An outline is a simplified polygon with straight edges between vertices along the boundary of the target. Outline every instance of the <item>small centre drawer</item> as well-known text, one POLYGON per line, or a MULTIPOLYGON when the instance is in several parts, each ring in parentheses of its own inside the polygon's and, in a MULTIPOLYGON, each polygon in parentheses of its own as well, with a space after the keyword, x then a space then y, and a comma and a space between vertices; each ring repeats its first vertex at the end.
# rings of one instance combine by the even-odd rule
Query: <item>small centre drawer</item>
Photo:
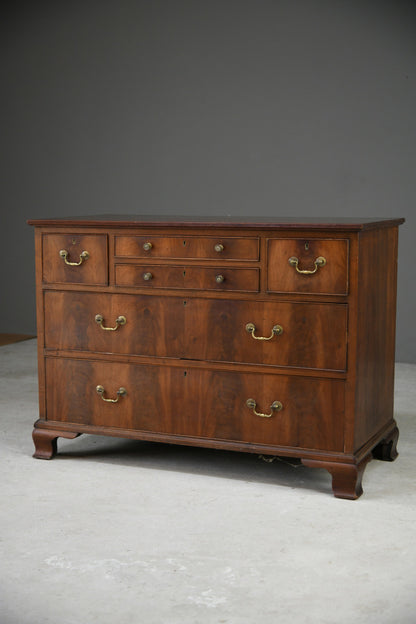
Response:
POLYGON ((174 236, 155 236, 151 234, 143 236, 134 236, 120 235, 115 237, 115 257, 137 258, 210 259, 224 259, 257 261, 259 257, 259 239, 254 237, 208 237, 186 236, 182 237, 174 236))
POLYGON ((259 292, 259 270, 255 268, 236 268, 188 266, 117 264, 115 268, 115 280, 116 286, 129 287, 135 287, 139 286, 149 288, 187 289, 229 291, 259 292))
POLYGON ((43 258, 42 275, 44 283, 69 283, 95 285, 108 285, 108 277, 107 236, 103 234, 88 234, 70 233, 68 234, 44 234, 42 241, 43 258))

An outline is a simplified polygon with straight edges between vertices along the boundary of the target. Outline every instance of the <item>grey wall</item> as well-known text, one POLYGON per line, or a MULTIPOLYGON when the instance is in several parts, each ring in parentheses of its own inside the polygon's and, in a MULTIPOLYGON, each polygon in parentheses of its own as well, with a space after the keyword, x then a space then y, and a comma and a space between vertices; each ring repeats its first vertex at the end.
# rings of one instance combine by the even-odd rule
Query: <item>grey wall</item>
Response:
POLYGON ((416 179, 416 7, 414 2, 363 0, 257 0, 247 1, 149 0, 15 2, 3 16, 1 38, 2 87, 1 136, 1 281, 0 332, 35 332, 33 246, 33 230, 25 224, 25 218, 109 212, 132 213, 327 216, 405 216, 408 222, 400 229, 397 359, 416 363, 415 213, 416 179))

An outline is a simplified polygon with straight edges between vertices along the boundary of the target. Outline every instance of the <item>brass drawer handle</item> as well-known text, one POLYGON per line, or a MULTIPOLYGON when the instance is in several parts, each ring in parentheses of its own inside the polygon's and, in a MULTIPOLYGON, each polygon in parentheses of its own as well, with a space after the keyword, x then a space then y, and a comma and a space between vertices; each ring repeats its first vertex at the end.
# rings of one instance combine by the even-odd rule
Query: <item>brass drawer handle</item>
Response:
POLYGON ((117 392, 117 397, 116 399, 106 398, 104 396, 105 388, 101 385, 97 385, 96 387, 96 391, 100 396, 103 401, 111 403, 117 403, 121 397, 127 396, 127 392, 125 388, 121 387, 119 389, 117 392))
POLYGON ((64 260, 65 264, 66 264, 70 266, 80 266, 85 259, 86 261, 89 257, 89 252, 87 251, 82 251, 80 255, 80 259, 79 262, 75 262, 69 261, 67 260, 69 254, 67 250, 63 249, 59 252, 60 257, 64 260))
POLYGON ((272 417, 274 411, 279 411, 283 409, 283 404, 279 401, 274 401, 271 405, 271 410, 272 410, 270 414, 266 414, 262 413, 256 411, 256 400, 250 398, 246 400, 246 404, 248 408, 253 410, 253 412, 256 416, 268 418, 272 417))
POLYGON ((104 319, 102 315, 98 313, 95 317, 95 321, 101 328, 102 329, 108 331, 115 331, 121 326, 126 324, 126 317, 124 316, 118 316, 115 322, 115 327, 105 327, 103 324, 104 319))
POLYGON ((257 336, 254 333, 256 329, 255 325, 252 323, 247 323, 245 327, 246 331, 250 334, 253 339, 263 341, 268 341, 270 340, 275 336, 281 335, 283 332, 283 328, 279 325, 275 325, 273 326, 271 335, 269 337, 257 336))
POLYGON ((215 243, 214 249, 216 252, 221 253, 224 249, 224 245, 220 243, 216 244, 215 243))
POLYGON ((145 281, 149 281, 152 280, 153 276, 151 272, 147 272, 143 274, 143 278, 145 281))
POLYGON ((144 251, 149 251, 151 250, 153 246, 151 242, 148 241, 143 244, 143 247, 144 251))
POLYGON ((295 267, 296 271, 301 274, 312 274, 316 273, 319 267, 323 267, 326 263, 326 259, 324 257, 320 256, 319 257, 315 259, 314 263, 315 267, 313 270, 302 270, 298 268, 299 261, 297 257, 290 257, 288 261, 291 266, 295 267))
POLYGON ((221 284, 222 283, 226 280, 225 279, 224 275, 220 274, 218 275, 216 275, 215 279, 217 283, 221 284))

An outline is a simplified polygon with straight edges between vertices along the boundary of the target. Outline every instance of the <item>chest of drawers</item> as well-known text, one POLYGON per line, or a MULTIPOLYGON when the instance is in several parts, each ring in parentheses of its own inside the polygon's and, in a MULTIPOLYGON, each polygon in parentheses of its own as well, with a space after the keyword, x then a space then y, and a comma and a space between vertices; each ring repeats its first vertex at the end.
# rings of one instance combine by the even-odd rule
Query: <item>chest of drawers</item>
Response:
POLYGON ((323 221, 262 218, 238 219, 103 216, 67 219, 36 219, 28 222, 35 226, 40 414, 34 429, 35 457, 50 459, 57 451, 57 437, 71 438, 87 433, 300 458, 306 466, 325 468, 331 473, 334 496, 353 499, 362 494, 362 474, 370 458, 395 459, 398 431, 393 416, 394 357, 398 226, 404 219, 323 221))

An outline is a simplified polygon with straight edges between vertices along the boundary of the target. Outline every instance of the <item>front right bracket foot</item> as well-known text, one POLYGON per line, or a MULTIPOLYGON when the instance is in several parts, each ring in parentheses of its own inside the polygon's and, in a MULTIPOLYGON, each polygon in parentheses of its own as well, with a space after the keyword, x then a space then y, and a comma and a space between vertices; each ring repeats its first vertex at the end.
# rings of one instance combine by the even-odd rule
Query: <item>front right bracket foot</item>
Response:
POLYGON ((332 488, 334 497, 352 500, 359 498, 363 494, 362 483, 362 478, 366 466, 372 457, 370 453, 357 463, 348 463, 332 462, 308 459, 302 459, 302 462, 305 466, 319 468, 325 468, 332 476, 332 488))

